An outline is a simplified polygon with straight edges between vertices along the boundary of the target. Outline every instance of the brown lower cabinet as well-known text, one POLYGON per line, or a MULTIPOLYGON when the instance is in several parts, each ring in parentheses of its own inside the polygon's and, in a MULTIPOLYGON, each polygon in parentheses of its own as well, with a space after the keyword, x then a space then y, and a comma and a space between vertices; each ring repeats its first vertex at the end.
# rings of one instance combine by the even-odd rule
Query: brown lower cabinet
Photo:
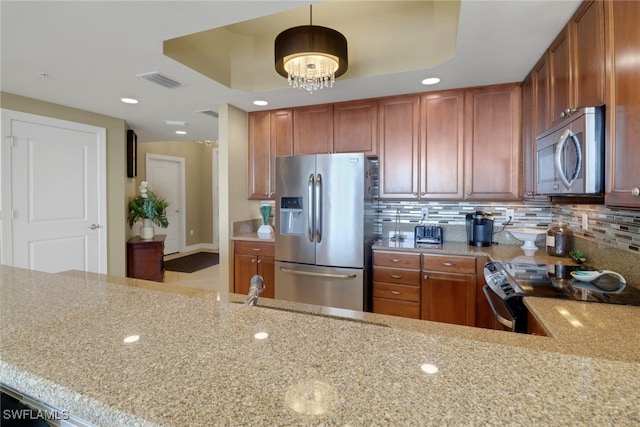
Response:
POLYGON ((373 255, 373 313, 392 315, 411 318, 420 319, 420 253, 385 252, 375 251, 373 255))
POLYGON ((421 283, 421 319, 461 325, 475 326, 476 308, 476 257, 441 255, 429 255, 423 254, 423 261, 421 283))
POLYGON ((265 288, 259 297, 274 298, 275 290, 275 282, 274 278, 275 274, 274 243, 270 242, 242 241, 234 241, 234 292, 241 294, 248 294, 251 277, 257 274, 263 277, 265 288))
POLYGON ((547 332, 534 315, 530 311, 527 316, 527 333, 529 334, 541 336, 548 336, 547 332))
POLYGON ((390 251, 374 251, 373 260, 373 312, 412 318, 472 326, 476 326, 476 257, 422 254, 390 251))
POLYGON ((155 235, 153 239, 149 240, 143 240, 137 235, 127 241, 127 277, 163 282, 164 276, 164 241, 167 235, 155 235))

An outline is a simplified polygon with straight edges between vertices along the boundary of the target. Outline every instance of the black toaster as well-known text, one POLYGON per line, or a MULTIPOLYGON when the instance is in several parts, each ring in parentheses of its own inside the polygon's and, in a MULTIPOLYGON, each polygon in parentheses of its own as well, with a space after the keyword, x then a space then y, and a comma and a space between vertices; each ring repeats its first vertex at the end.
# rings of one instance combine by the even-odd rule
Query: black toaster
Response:
POLYGON ((415 243, 419 243, 440 244, 443 242, 443 231, 442 227, 437 226, 421 225, 416 225, 414 231, 414 239, 415 243))

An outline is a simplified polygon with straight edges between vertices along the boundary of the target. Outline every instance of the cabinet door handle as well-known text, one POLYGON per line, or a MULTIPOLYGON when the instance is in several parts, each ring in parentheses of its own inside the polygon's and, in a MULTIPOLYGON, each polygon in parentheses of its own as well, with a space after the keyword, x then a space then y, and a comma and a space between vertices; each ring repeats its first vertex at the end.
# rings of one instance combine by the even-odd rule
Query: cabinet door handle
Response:
POLYGON ((391 294, 396 295, 400 295, 403 293, 400 291, 389 291, 391 294))
POLYGON ((640 188, 636 187, 631 190, 631 194, 634 196, 640 196, 640 188))
POLYGON ((454 266, 457 264, 454 262, 442 262, 442 265, 445 266, 449 267, 454 266))
POLYGON ((257 259, 256 258, 252 258, 251 263, 256 263, 257 259))
POLYGON ((426 274, 424 274, 423 277, 424 280, 427 280, 428 279, 428 275, 426 274))
POLYGON ((403 275, 393 274, 389 277, 396 279, 399 279, 403 277, 401 276, 403 275))
POLYGON ((259 259, 256 261, 258 264, 262 262, 262 259, 259 259))

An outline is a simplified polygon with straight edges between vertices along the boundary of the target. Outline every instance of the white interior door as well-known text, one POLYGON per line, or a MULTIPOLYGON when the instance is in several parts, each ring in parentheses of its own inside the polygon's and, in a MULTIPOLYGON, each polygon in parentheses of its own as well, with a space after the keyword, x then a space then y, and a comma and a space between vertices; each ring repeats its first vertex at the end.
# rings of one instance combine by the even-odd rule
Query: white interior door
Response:
POLYGON ((3 262, 18 267, 50 272, 59 272, 73 269, 106 274, 106 129, 86 125, 11 111, 3 110, 3 149, 3 242, 3 262))
POLYGON ((167 210, 167 217, 169 225, 165 230, 154 225, 156 234, 166 234, 164 249, 164 254, 168 254, 180 252, 184 245, 184 230, 185 226, 184 213, 184 169, 184 158, 147 153, 146 160, 146 179, 151 189, 159 196, 171 203, 167 210))

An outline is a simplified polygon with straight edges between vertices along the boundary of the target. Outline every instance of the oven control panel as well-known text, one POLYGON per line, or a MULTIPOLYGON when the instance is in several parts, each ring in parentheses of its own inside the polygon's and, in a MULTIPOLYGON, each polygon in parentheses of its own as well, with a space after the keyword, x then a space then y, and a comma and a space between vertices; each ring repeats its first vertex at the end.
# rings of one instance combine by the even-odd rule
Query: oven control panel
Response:
POLYGON ((517 284, 500 263, 494 262, 487 262, 484 266, 484 275, 487 285, 499 296, 503 299, 506 299, 511 296, 522 292, 517 284))

